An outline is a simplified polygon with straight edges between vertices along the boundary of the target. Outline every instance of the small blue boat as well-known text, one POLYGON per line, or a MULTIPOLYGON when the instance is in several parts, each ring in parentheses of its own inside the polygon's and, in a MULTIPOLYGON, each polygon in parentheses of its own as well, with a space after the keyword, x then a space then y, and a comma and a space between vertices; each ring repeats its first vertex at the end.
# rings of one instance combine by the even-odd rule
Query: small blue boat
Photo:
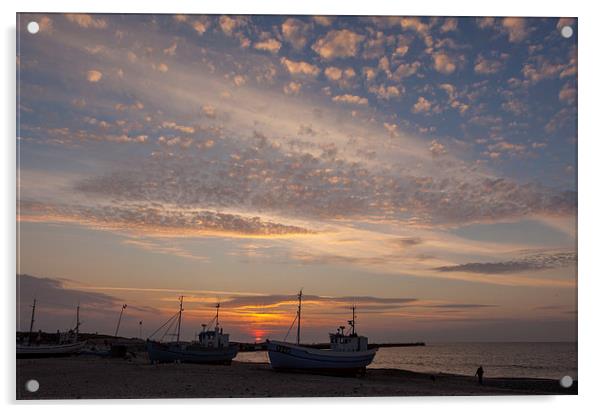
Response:
POLYGON ((355 331, 355 306, 352 307, 353 313, 353 319, 348 322, 351 327, 351 332, 345 335, 344 326, 339 327, 336 333, 330 333, 330 349, 319 349, 300 345, 300 326, 302 291, 298 295, 299 304, 296 318, 297 324, 297 341, 295 345, 284 341, 267 341, 270 364, 274 369, 279 370, 322 371, 338 373, 365 373, 365 369, 373 360, 377 349, 368 349, 368 337, 357 335, 355 331))
POLYGON ((180 297, 180 309, 176 316, 172 317, 173 321, 177 320, 177 338, 175 342, 162 343, 148 339, 146 343, 147 352, 151 363, 162 363, 173 362, 207 364, 231 364, 232 359, 236 357, 238 350, 238 344, 229 344, 229 334, 224 334, 222 329, 219 324, 219 303, 216 307, 216 315, 209 325, 202 324, 203 329, 199 335, 199 342, 185 343, 179 341, 181 322, 183 297, 180 297), (215 325, 213 329, 207 329, 212 325, 215 320, 215 325))

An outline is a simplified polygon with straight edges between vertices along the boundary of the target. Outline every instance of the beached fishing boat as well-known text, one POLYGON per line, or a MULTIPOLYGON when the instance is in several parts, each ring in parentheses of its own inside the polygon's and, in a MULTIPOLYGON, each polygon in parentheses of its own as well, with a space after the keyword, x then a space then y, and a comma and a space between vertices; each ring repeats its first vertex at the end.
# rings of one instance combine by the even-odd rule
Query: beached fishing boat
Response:
POLYGON ((212 364, 230 364, 233 358, 236 357, 238 350, 238 345, 229 343, 229 334, 224 334, 223 329, 219 323, 219 311, 220 305, 216 304, 216 315, 208 325, 202 324, 202 331, 198 334, 199 340, 195 342, 189 343, 180 342, 180 336, 183 307, 183 297, 180 297, 180 307, 179 312, 155 332, 151 337, 167 325, 166 334, 171 328, 168 324, 176 324, 176 341, 165 343, 148 339, 146 345, 149 357, 152 363, 178 362, 187 363, 212 364))
POLYGON ((268 354, 271 366, 277 370, 308 370, 329 371, 341 373, 364 373, 366 368, 372 361, 378 349, 368 349, 368 339, 364 336, 357 335, 355 329, 355 306, 352 307, 352 320, 347 321, 352 328, 349 334, 345 334, 345 326, 339 327, 336 333, 330 333, 330 349, 318 349, 300 345, 301 317, 302 291, 298 295, 298 308, 296 317, 297 327, 297 337, 296 344, 292 344, 285 341, 268 340, 268 354))
POLYGON ((85 342, 78 340, 80 322, 79 319, 79 305, 77 306, 76 315, 76 324, 75 328, 64 333, 58 333, 58 344, 45 344, 41 343, 41 330, 38 334, 38 339, 33 339, 33 330, 35 319, 36 301, 34 298, 29 332, 26 343, 16 345, 16 354, 17 358, 31 358, 54 357, 64 357, 73 355, 79 353, 85 345, 85 342))

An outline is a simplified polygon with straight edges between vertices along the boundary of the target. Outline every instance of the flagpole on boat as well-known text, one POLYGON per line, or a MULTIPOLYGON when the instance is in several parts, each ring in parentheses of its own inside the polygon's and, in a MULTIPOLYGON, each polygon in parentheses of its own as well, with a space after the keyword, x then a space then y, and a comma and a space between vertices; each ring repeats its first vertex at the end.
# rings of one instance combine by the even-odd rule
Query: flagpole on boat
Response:
POLYGON ((120 326, 121 320, 122 320, 122 316, 124 311, 127 307, 127 304, 123 304, 118 321, 115 332, 114 336, 117 337, 120 326))
POLYGON ((300 343, 300 334, 301 316, 301 312, 302 292, 302 288, 299 292, 298 297, 298 303, 297 322, 297 345, 301 344, 300 343))

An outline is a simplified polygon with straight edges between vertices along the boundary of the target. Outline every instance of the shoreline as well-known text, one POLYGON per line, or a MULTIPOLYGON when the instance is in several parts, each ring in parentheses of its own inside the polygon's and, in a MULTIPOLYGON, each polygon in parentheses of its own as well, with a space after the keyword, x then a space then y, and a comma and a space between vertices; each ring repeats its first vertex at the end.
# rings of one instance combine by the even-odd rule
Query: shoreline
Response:
POLYGON ((17 359, 17 400, 68 399, 132 399, 177 398, 310 397, 447 396, 484 395, 543 395, 578 394, 578 385, 576 381, 570 389, 563 389, 557 380, 548 379, 504 378, 485 378, 483 386, 473 377, 444 373, 432 374, 393 369, 369 368, 363 378, 312 373, 276 372, 266 363, 244 362, 233 362, 231 366, 187 364, 169 364, 151 365, 143 353, 129 359, 104 358, 83 355, 65 358, 33 359, 17 359), (37 379, 41 386, 35 394, 25 391, 25 383, 31 379, 37 379))

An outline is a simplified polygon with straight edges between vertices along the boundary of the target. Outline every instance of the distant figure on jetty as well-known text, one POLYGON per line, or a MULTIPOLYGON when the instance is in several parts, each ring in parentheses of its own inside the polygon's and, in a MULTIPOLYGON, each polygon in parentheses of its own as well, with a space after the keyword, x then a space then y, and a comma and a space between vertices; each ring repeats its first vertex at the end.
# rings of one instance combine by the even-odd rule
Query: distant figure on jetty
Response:
POLYGON ((478 380, 481 385, 483 384, 483 380, 484 370, 482 366, 479 366, 479 367, 476 372, 475 375, 478 376, 478 380))

